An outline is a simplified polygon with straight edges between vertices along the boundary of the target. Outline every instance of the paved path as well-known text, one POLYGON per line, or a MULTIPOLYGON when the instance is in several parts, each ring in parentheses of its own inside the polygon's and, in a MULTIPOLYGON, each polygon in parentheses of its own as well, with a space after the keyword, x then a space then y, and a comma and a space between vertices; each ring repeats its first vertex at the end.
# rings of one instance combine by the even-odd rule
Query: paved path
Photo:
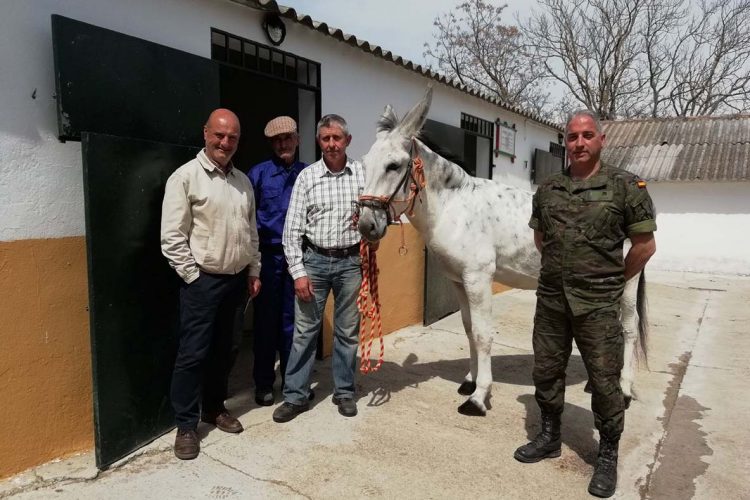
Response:
MULTIPOLYGON (((330 358, 316 364, 317 398, 311 411, 284 425, 271 422, 272 408, 257 408, 247 387, 227 403, 240 414, 246 431, 239 435, 229 435, 201 426, 203 451, 197 460, 182 463, 171 455, 172 432, 103 473, 95 470, 90 453, 47 464, 0 483, 0 495, 22 499, 75 498, 142 499, 201 498, 500 498, 567 499, 585 498, 597 444, 588 395, 584 393, 585 371, 576 351, 570 361, 563 427, 563 457, 529 465, 513 460, 513 450, 536 432, 538 415, 530 375, 532 363, 530 335, 535 295, 531 292, 513 291, 494 296, 496 336, 493 348, 493 407, 486 417, 464 417, 455 411, 464 399, 455 392, 468 367, 468 346, 456 314, 430 327, 409 327, 386 338, 386 362, 379 373, 359 377, 359 415, 351 420, 340 416, 330 401, 330 358)), ((690 499, 750 499, 747 472, 750 468, 750 404, 745 396, 750 373, 750 279, 689 274, 650 273, 649 293, 651 328, 650 371, 641 371, 636 379, 638 395, 627 414, 622 444, 617 498, 690 499)))

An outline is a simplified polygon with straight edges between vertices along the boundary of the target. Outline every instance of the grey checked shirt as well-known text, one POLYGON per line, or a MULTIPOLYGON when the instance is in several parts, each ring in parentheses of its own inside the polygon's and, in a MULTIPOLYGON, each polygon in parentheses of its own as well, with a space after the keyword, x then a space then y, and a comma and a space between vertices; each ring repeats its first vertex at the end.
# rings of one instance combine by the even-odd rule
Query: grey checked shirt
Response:
POLYGON ((282 236, 282 242, 290 273, 294 279, 306 276, 303 260, 302 243, 305 236, 315 246, 327 249, 350 247, 360 242, 361 237, 353 221, 355 206, 353 202, 357 201, 364 188, 364 172, 361 163, 347 158, 347 164, 341 172, 333 173, 329 170, 322 159, 310 165, 300 173, 294 186, 282 236))

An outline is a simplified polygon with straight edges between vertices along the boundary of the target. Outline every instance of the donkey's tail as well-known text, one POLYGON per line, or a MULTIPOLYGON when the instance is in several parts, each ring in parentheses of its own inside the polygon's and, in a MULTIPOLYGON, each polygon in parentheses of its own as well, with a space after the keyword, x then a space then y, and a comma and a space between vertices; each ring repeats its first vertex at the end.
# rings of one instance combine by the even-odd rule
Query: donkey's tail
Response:
POLYGON ((637 354, 637 358, 643 361, 648 370, 648 350, 647 346, 648 338, 647 298, 646 295, 646 283, 645 270, 642 270, 638 282, 636 300, 636 311, 638 319, 638 333, 637 354))

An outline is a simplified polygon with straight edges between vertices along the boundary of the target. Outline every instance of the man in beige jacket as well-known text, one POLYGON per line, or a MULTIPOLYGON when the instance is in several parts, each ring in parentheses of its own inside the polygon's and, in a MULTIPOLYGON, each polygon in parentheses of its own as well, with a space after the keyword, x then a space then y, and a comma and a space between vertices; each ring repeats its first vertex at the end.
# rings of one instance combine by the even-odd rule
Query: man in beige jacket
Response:
POLYGON ((209 117, 204 127, 205 148, 193 159, 176 170, 167 181, 162 209, 161 236, 162 252, 182 280, 180 292, 180 322, 179 345, 172 378, 171 397, 178 428, 174 451, 179 459, 194 459, 199 453, 199 441, 196 430, 199 419, 214 425, 226 432, 238 433, 244 430, 240 422, 229 414, 224 406, 229 371, 234 313, 240 300, 242 287, 246 285, 252 298, 260 291, 260 260, 253 189, 246 175, 233 167, 231 159, 236 151, 240 134, 240 125, 237 116, 227 109, 216 109, 209 117))

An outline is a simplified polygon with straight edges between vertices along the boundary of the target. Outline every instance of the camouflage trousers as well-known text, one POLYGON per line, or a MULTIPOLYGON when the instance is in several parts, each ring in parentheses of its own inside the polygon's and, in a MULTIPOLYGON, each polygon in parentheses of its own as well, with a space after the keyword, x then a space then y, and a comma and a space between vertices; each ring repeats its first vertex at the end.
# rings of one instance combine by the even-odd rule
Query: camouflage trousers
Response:
POLYGON ((592 390, 591 408, 595 418, 595 425, 601 436, 610 439, 618 439, 624 428, 624 399, 619 381, 623 363, 624 341, 619 311, 619 304, 578 316, 573 316, 569 309, 565 312, 554 310, 538 301, 534 320, 533 341, 534 358, 533 379, 536 388, 535 397, 543 414, 559 414, 563 412, 565 388, 566 370, 574 339, 580 352, 587 371, 592 390))

